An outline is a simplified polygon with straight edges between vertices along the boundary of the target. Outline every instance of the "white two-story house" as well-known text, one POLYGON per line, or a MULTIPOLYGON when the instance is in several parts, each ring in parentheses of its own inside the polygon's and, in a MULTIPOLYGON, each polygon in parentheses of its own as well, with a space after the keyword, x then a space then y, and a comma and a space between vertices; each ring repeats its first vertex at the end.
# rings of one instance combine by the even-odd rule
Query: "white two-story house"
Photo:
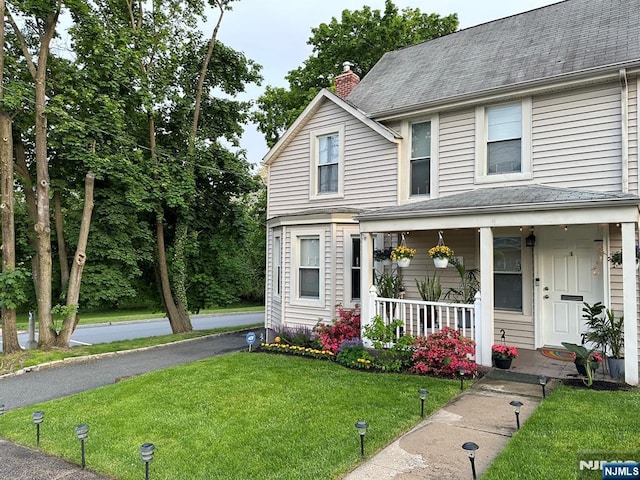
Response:
MULTIPOLYGON (((404 242, 418 251, 408 268, 383 267, 402 274, 406 299, 419 299, 414 280, 436 271, 426 251, 438 242, 438 231, 464 266, 480 270, 479 312, 471 332, 478 344, 477 362, 491 366, 490 348, 504 329, 510 344, 529 349, 581 342, 583 303, 601 302, 624 317, 626 382, 638 385, 638 275, 636 258, 640 197, 638 154, 638 123, 640 75, 640 3, 636 0, 570 0, 487 23, 386 54, 361 81, 348 69, 336 79, 338 95, 323 89, 265 157, 268 173, 266 327, 310 325, 335 318, 335 305, 361 305, 364 324, 373 316, 369 293, 374 282, 374 249, 404 242), (622 265, 614 266, 607 257, 620 250, 625 253, 622 265)), ((457 273, 451 266, 438 270, 445 288, 457 284, 457 273)))

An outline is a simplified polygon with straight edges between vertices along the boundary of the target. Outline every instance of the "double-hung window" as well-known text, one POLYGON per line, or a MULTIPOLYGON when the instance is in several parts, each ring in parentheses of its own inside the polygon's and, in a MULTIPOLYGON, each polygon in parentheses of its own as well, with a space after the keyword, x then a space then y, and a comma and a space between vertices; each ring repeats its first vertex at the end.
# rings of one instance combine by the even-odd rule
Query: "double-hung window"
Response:
POLYGON ((531 143, 531 117, 532 105, 531 98, 525 98, 515 103, 486 106, 480 106, 476 108, 476 168, 475 183, 492 183, 508 181, 527 180, 532 178, 531 143))
POLYGON ((298 261, 299 273, 298 281, 299 291, 299 297, 302 298, 320 299, 320 240, 318 236, 305 236, 299 238, 299 257, 298 261))
POLYGON ((333 134, 318 136, 318 193, 338 193, 339 169, 339 135, 335 133, 333 134))
POLYGON ((431 122, 427 122, 411 123, 411 146, 410 169, 410 181, 411 187, 410 196, 430 195, 431 145, 431 122))
POLYGON ((276 297, 281 297, 281 261, 282 257, 281 252, 281 236, 274 236, 273 243, 273 292, 276 297))
POLYGON ((487 121, 487 165, 486 170, 487 174, 521 173, 522 140, 522 112, 521 103, 489 107, 486 109, 487 121))
POLYGON ((522 312, 523 302, 522 263, 522 241, 520 236, 503 236, 494 238, 494 305, 496 309, 522 312))

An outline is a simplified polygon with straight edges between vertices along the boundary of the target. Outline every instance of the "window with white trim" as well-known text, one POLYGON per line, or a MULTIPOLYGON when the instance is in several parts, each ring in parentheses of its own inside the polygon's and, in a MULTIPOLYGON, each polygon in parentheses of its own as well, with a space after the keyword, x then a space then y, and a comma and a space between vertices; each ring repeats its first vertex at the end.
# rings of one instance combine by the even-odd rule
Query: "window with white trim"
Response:
POLYGON ((510 173, 521 173, 522 110, 520 103, 487 107, 486 111, 487 123, 487 162, 486 171, 488 175, 510 173))
POLYGON ((494 305, 495 309, 522 312, 523 300, 522 259, 522 240, 520 236, 496 236, 494 239, 494 305))
POLYGON ((342 196, 343 191, 344 173, 344 127, 341 125, 337 126, 315 130, 310 133, 311 150, 310 179, 310 199, 323 199, 329 196, 342 196))
POLYGON ((282 257, 281 246, 281 238, 278 234, 278 236, 274 236, 273 243, 273 292, 276 297, 281 297, 281 267, 282 269, 281 261, 282 257))
POLYGON ((411 154, 409 162, 410 164, 410 196, 430 195, 431 169, 431 122, 425 122, 411 123, 411 154))
POLYGON ((299 298, 320 299, 320 240, 319 236, 303 236, 298 239, 299 250, 298 269, 298 294, 299 298))
POLYGON ((518 102, 476 108, 476 172, 475 179, 476 183, 490 183, 532 179, 531 152, 531 98, 525 98, 518 102))

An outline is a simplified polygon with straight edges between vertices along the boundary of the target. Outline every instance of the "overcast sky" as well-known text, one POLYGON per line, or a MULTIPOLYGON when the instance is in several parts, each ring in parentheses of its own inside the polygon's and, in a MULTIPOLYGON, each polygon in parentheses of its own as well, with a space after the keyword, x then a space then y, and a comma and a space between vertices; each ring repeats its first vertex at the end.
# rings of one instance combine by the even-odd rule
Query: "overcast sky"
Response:
MULTIPOLYGON (((330 22, 332 17, 340 18, 343 10, 358 10, 367 5, 374 9, 384 10, 384 0, 240 0, 232 3, 233 11, 225 13, 218 39, 233 49, 244 52, 247 57, 262 65, 263 84, 259 87, 248 87, 246 99, 257 99, 268 85, 286 87, 285 75, 302 64, 311 55, 311 47, 306 43, 311 35, 311 28, 330 22)), ((400 9, 405 7, 418 8, 424 13, 436 13, 443 16, 453 13, 458 13, 460 28, 465 28, 558 2, 551 0, 393 0, 400 9)), ((241 147, 247 150, 249 161, 258 165, 268 150, 263 136, 252 125, 248 125, 242 138, 241 147)))

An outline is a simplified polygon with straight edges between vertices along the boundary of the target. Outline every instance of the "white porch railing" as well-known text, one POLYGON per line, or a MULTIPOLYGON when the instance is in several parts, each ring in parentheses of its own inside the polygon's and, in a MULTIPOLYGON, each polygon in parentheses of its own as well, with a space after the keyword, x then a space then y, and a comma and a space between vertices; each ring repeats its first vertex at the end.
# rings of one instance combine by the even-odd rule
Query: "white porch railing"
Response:
POLYGON ((448 327, 460 330, 463 336, 476 340, 476 321, 479 315, 479 305, 473 304, 455 304, 439 302, 430 302, 418 300, 409 300, 378 297, 375 292, 370 292, 371 316, 379 315, 386 326, 398 319, 402 321, 403 326, 396 329, 396 339, 405 334, 416 336, 426 336, 441 331, 444 327, 448 327))

